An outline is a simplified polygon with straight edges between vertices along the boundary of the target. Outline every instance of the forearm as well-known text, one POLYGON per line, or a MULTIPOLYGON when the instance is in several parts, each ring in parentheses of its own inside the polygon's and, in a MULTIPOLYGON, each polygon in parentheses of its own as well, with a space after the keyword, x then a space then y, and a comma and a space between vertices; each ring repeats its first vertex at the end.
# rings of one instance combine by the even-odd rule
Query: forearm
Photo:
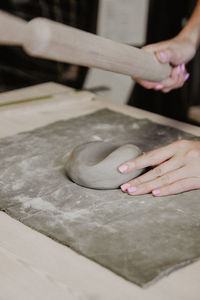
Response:
POLYGON ((200 0, 198 0, 198 1, 192 15, 183 29, 178 35, 180 38, 184 38, 188 39, 194 46, 196 50, 199 47, 200 43, 200 0))

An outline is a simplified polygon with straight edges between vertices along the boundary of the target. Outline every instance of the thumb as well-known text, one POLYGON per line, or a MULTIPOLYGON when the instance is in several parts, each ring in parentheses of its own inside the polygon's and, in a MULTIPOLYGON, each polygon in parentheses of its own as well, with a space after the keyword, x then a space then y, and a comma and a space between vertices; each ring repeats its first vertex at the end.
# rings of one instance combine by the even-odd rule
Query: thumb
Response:
POLYGON ((150 52, 154 53, 154 54, 159 62, 162 63, 168 63, 172 62, 173 64, 173 58, 174 54, 170 47, 169 48, 168 42, 161 42, 159 43, 151 44, 143 47, 142 49, 150 52))
POLYGON ((172 51, 171 51, 168 49, 165 50, 157 51, 156 50, 155 54, 157 58, 160 63, 171 63, 169 62, 173 63, 173 55, 172 51))

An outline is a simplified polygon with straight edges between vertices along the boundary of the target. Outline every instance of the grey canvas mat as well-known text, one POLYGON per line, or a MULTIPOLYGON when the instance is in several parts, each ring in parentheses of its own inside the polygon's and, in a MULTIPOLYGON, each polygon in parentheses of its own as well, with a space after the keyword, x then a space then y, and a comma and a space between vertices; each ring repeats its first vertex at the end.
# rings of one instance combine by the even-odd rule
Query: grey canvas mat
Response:
POLYGON ((154 197, 150 195, 138 196, 128 196, 119 190, 92 190, 76 185, 66 178, 63 168, 65 162, 73 147, 84 142, 99 140, 127 143, 131 142, 139 146, 143 151, 147 151, 181 138, 193 138, 191 135, 169 127, 159 125, 148 120, 140 120, 105 109, 89 115, 69 120, 60 121, 32 131, 1 139, 0 144, 0 208, 14 218, 80 253, 104 266, 123 277, 141 286, 148 285, 158 279, 174 270, 198 259, 200 255, 200 191, 193 191, 170 197, 154 197))

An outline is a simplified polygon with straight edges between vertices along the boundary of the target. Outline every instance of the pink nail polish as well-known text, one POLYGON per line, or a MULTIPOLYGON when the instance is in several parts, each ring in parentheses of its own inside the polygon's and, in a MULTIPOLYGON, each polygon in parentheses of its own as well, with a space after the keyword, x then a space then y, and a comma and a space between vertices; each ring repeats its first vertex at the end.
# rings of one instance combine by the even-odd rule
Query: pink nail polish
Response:
POLYGON ((159 52, 162 62, 166 62, 167 57, 165 53, 161 51, 162 52, 159 52))
POLYGON ((157 84, 159 85, 156 85, 155 89, 157 90, 161 90, 163 87, 163 85, 161 84, 157 84))
POLYGON ((187 81, 190 76, 190 74, 188 73, 185 75, 184 82, 187 81))
POLYGON ((126 183, 120 186, 120 187, 123 192, 126 192, 127 190, 130 186, 130 184, 128 183, 126 183))
POLYGON ((124 173, 128 168, 128 166, 127 165, 123 165, 118 168, 121 173, 124 173))
POLYGON ((128 189, 128 193, 133 194, 136 192, 136 187, 129 187, 128 189))
POLYGON ((156 196, 160 194, 160 190, 154 190, 152 191, 153 195, 155 195, 156 196))

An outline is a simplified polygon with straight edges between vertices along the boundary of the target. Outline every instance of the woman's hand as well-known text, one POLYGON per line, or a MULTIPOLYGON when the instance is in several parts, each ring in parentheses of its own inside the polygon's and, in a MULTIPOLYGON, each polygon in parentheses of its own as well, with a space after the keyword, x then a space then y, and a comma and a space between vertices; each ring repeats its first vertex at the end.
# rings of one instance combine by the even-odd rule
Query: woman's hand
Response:
POLYGON ((192 59, 196 52, 196 47, 189 38, 179 35, 174 38, 166 41, 150 45, 143 47, 143 51, 144 50, 154 53, 160 63, 170 63, 172 66, 172 70, 170 75, 167 79, 157 82, 143 80, 132 78, 137 82, 144 87, 148 89, 160 90, 166 93, 174 89, 179 88, 183 86, 185 81, 189 78, 189 73, 186 72, 185 64, 192 59))
POLYGON ((163 196, 175 194, 191 190, 200 188, 200 141, 180 140, 161 148, 152 151, 142 155, 135 159, 127 162, 119 167, 119 171, 125 174, 142 168, 151 167, 155 167, 143 175, 142 175, 122 185, 121 186, 121 190, 128 193, 130 195, 139 195, 149 193, 151 193, 155 196, 163 196))

